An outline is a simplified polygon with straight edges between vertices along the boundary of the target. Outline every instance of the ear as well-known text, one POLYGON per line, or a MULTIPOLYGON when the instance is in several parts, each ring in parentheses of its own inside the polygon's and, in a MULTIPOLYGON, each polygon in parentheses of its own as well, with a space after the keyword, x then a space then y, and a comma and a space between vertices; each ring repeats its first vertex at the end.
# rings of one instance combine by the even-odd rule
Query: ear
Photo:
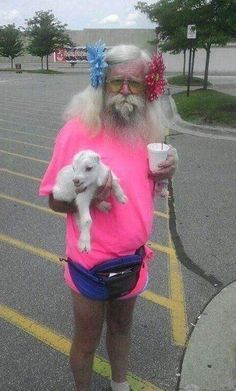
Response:
POLYGON ((74 163, 81 158, 82 155, 83 157, 84 151, 82 151, 74 155, 73 159, 73 163, 74 163))
POLYGON ((99 155, 95 155, 94 158, 95 163, 98 164, 100 161, 100 156, 99 155))

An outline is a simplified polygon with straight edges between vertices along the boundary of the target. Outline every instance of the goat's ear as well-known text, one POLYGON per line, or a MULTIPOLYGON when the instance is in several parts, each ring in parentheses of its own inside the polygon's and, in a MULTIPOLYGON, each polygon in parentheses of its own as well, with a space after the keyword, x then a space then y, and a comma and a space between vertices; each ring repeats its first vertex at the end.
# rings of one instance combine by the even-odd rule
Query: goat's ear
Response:
POLYGON ((84 155, 84 151, 83 151, 76 153, 73 158, 73 162, 75 162, 79 159, 84 155))
POLYGON ((98 164, 100 161, 100 156, 98 155, 97 154, 94 158, 95 163, 98 164))

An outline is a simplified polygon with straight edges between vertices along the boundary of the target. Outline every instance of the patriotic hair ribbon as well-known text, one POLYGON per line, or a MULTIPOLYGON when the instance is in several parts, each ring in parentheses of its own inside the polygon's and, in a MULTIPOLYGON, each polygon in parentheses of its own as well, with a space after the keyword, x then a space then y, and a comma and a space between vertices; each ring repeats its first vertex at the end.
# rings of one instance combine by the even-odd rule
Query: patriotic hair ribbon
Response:
POLYGON ((165 66, 163 61, 162 54, 157 54, 159 55, 153 55, 151 62, 147 65, 149 65, 149 69, 147 75, 145 76, 146 90, 147 99, 151 102, 163 95, 165 91, 165 87, 167 83, 164 77, 164 74, 165 66))
POLYGON ((105 69, 108 65, 105 60, 105 44, 101 42, 101 40, 100 40, 93 45, 88 45, 86 46, 87 50, 87 55, 88 61, 90 65, 90 79, 92 87, 96 89, 104 84, 105 76, 105 69))

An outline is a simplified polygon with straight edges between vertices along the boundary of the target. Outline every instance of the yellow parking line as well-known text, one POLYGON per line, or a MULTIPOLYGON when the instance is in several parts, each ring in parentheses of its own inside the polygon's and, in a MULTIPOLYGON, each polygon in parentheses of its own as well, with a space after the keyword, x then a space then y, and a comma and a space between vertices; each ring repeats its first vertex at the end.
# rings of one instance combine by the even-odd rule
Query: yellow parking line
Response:
POLYGON ((22 173, 9 170, 4 168, 0 168, 0 172, 4 172, 9 174, 12 175, 21 177, 35 181, 40 182, 41 182, 41 178, 39 178, 27 175, 22 173))
MULTIPOLYGON (((29 334, 35 338, 40 341, 63 354, 67 356, 69 355, 71 345, 71 341, 62 335, 59 334, 55 331, 37 322, 6 306, 0 304, 0 317, 9 323, 29 334)), ((131 387, 135 391, 162 391, 161 389, 154 385, 136 376, 129 372, 127 377, 131 387)), ((106 378, 110 379, 111 375, 110 366, 106 360, 99 356, 95 356, 94 365, 94 371, 100 375, 106 378)))
POLYGON ((0 152, 4 154, 6 154, 12 156, 23 158, 29 160, 35 161, 41 163, 47 163, 48 165, 49 161, 38 159, 23 155, 3 150, 0 149, 0 152))
POLYGON ((173 307, 173 300, 169 298, 162 296, 159 295, 149 290, 145 290, 140 296, 147 300, 155 303, 156 304, 160 305, 165 308, 170 309, 173 307))
MULTIPOLYGON (((0 198, 13 202, 21 204, 32 208, 37 209, 46 213, 52 214, 57 216, 60 217, 64 217, 65 219, 65 214, 57 213, 50 209, 51 208, 44 207, 31 203, 27 201, 21 200, 15 197, 8 196, 2 193, 0 193, 0 198)), ((154 242, 147 242, 148 246, 154 250, 167 254, 171 255, 174 251, 172 247, 170 247, 164 246, 154 242)))
MULTIPOLYGON (((172 304, 170 308, 172 324, 172 333, 175 344, 180 346, 184 346, 186 342, 187 337, 189 330, 188 331, 186 308, 182 276, 180 265, 178 260, 174 248, 174 252, 169 255, 169 269, 170 299, 172 304)), ((171 239, 169 238, 170 247, 171 245, 171 239)))
POLYGON ((52 149, 52 147, 49 147, 40 145, 27 142, 24 142, 19 140, 13 139, 2 137, 0 135, 0 139, 3 140, 12 142, 20 144, 22 144, 35 147, 49 150, 51 151, 52 149))
POLYGON ((157 211, 154 211, 154 215, 168 219, 169 219, 169 214, 157 211))
POLYGON ((44 138, 51 140, 54 140, 54 137, 51 137, 43 135, 34 134, 30 132, 20 131, 15 130, 11 129, 10 129, 3 127, 0 126, 0 130, 2 130, 8 132, 15 133, 24 134, 30 136, 44 138))
POLYGON ((59 256, 44 249, 35 247, 27 243, 11 237, 7 235, 3 234, 0 234, 0 241, 7 243, 7 244, 25 251, 42 258, 61 265, 61 263, 59 260, 59 256))
POLYGON ((53 211, 52 209, 45 207, 40 206, 35 204, 33 204, 27 201, 21 200, 15 197, 8 196, 2 193, 0 193, 0 198, 5 199, 5 200, 21 204, 22 205, 40 210, 41 211, 55 215, 61 217, 65 217, 65 214, 61 214, 53 211))
MULTIPOLYGON (((172 327, 174 342, 178 345, 183 346, 185 343, 188 331, 186 315, 184 293, 181 270, 180 271, 179 263, 177 259, 175 251, 172 246, 169 239, 170 247, 159 245, 158 243, 150 242, 148 243, 153 250, 159 251, 169 255, 170 275, 169 279, 170 287, 170 298, 165 298, 148 291, 143 296, 143 297, 167 308, 171 310, 172 327)), ((11 197, 14 202, 24 203, 27 206, 34 207, 48 213, 54 213, 54 212, 47 208, 40 207, 31 203, 11 197)), ((40 181, 40 179, 28 176, 5 169, 0 169, 0 171, 4 171, 11 174, 16 175, 30 179, 40 181)), ((45 163, 49 162, 0 150, 1 152, 16 156, 22 157, 27 159, 45 163)), ((33 246, 26 245, 26 248, 23 244, 23 247, 19 245, 19 241, 13 240, 16 246, 16 242, 20 248, 25 249, 32 250, 33 246)), ((39 255, 40 251, 46 251, 39 248, 39 252, 35 252, 39 255)), ((7 199, 7 196, 3 195, 3 198, 7 199)), ((62 215, 55 213, 58 217, 62 215)), ((164 218, 168 218, 166 214, 164 218)), ((161 212, 159 212, 159 213, 161 217, 161 212)), ((8 197, 9 201, 10 197, 8 197)))
MULTIPOLYGON (((41 248, 35 247, 27 243, 14 238, 4 234, 0 234, 0 240, 8 245, 15 247, 32 254, 40 257, 44 259, 45 260, 51 261, 61 265, 63 264, 59 261, 59 255, 50 252, 41 248)), ((160 305, 169 309, 171 305, 170 300, 170 299, 161 296, 156 294, 155 293, 150 291, 147 291, 142 294, 142 297, 148 300, 160 305)))
POLYGON ((155 242, 150 241, 147 243, 150 248, 154 250, 159 251, 163 253, 165 253, 169 255, 173 254, 174 253, 174 249, 171 247, 164 246, 159 244, 155 242))
MULTIPOLYGON (((11 175, 18 176, 24 178, 25 178, 39 182, 41 182, 42 179, 31 176, 18 172, 10 170, 4 168, 0 168, 0 172, 4 172, 9 174, 11 175)), ((154 210, 154 214, 160 217, 162 217, 167 219, 170 217, 166 214, 161 212, 155 211, 154 210)))

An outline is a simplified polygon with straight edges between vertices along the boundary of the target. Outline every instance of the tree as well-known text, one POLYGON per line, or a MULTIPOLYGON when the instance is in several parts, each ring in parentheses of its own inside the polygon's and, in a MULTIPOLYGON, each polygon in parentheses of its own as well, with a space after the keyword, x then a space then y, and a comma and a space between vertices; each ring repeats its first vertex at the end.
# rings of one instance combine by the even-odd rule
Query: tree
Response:
POLYGON ((187 24, 195 24, 197 28, 197 39, 192 42, 194 54, 197 48, 204 48, 206 51, 206 57, 204 77, 204 84, 203 88, 206 89, 208 81, 208 73, 211 49, 212 45, 226 45, 228 41, 236 36, 236 0, 162 0, 156 4, 148 5, 144 2, 138 2, 136 8, 147 14, 150 19, 158 24, 158 28, 160 33, 161 49, 168 51, 171 47, 171 51, 177 53, 179 49, 186 50, 190 44, 190 40, 186 39, 187 24))
POLYGON ((13 68, 13 60, 24 52, 24 46, 22 38, 22 34, 20 30, 16 28, 14 24, 7 24, 9 25, 0 26, 0 55, 4 57, 8 57, 10 60, 11 64, 11 68, 13 68))
MULTIPOLYGON (((197 26, 197 41, 198 47, 204 48, 206 52, 206 57, 203 88, 207 89, 208 80, 208 76, 210 57, 211 49, 212 45, 225 46, 229 40, 233 38, 233 30, 230 29, 233 28, 233 20, 230 15, 234 10, 234 16, 236 11, 236 5, 235 0, 224 0, 224 6, 221 0, 192 0, 193 6, 193 15, 194 22, 197 26), (221 4, 224 11, 222 14, 220 8, 221 4)), ((234 18, 234 27, 235 25, 235 16, 234 18)))
POLYGON ((43 59, 46 55, 46 69, 49 69, 48 59, 49 55, 53 53, 56 49, 60 49, 66 45, 73 46, 73 44, 69 36, 66 32, 66 24, 62 24, 56 19, 51 10, 46 11, 38 11, 32 19, 26 20, 27 26, 25 33, 29 40, 27 48, 28 52, 32 55, 39 56, 41 59, 41 67, 43 70, 43 59))
MULTIPOLYGON (((186 60, 186 52, 190 47, 190 43, 186 35, 187 29, 187 25, 191 19, 189 15, 191 10, 185 8, 185 12, 183 14, 183 9, 181 6, 181 1, 174 0, 162 0, 156 4, 148 5, 142 1, 138 2, 136 8, 147 14, 150 19, 158 24, 158 27, 156 28, 157 38, 154 43, 158 44, 161 50, 165 52, 169 52, 173 54, 177 54, 183 52, 184 56, 183 69, 183 73, 185 76, 186 60)), ((194 54, 197 48, 197 47, 195 45, 191 45, 194 54)))

